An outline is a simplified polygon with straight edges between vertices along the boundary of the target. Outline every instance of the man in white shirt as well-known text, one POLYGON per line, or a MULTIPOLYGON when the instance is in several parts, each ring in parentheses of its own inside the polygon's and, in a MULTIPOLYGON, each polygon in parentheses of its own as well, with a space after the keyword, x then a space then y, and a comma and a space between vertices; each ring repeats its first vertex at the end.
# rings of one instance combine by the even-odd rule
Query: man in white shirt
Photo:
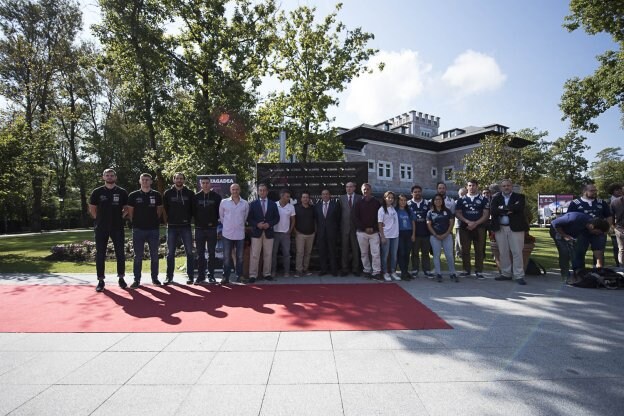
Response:
POLYGON ((282 258, 284 271, 284 277, 290 277, 290 257, 291 236, 295 223, 295 211, 294 207, 290 202, 291 192, 286 189, 282 189, 280 193, 280 198, 276 203, 279 214, 279 221, 274 227, 274 236, 272 258, 272 274, 277 277, 277 257, 278 249, 281 247, 282 258))
POLYGON ((249 203, 245 200, 240 198, 240 186, 235 183, 230 186, 231 197, 221 201, 219 208, 219 217, 222 224, 223 256, 223 278, 220 284, 229 284, 232 265, 232 251, 235 247, 236 256, 235 269, 238 282, 243 275, 243 259, 245 235, 245 226, 249 210, 249 203))

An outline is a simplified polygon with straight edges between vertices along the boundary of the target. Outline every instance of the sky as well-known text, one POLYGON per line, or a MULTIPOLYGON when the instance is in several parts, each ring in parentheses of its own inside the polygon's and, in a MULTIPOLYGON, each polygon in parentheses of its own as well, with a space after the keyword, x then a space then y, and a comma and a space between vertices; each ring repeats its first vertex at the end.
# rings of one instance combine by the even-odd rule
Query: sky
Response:
MULTIPOLYGON (((575 76, 583 77, 593 73, 598 66, 595 57, 609 49, 616 49, 616 45, 607 34, 590 36, 581 29, 571 32, 562 27, 565 16, 569 14, 569 2, 561 0, 343 0, 343 7, 337 17, 350 29, 360 27, 376 37, 369 45, 380 50, 370 63, 385 62, 385 70, 357 77, 344 92, 339 95, 340 105, 330 112, 335 118, 335 126, 350 128, 363 123, 374 124, 397 115, 413 110, 440 117, 440 131, 469 126, 484 126, 496 123, 508 126, 511 131, 535 127, 540 131, 549 131, 549 141, 564 136, 570 124, 563 120, 559 105, 565 80, 575 76)), ((619 110, 613 107, 597 119, 599 130, 596 134, 583 133, 591 149, 584 156, 592 163, 597 152, 607 147, 623 147, 619 110)), ((336 1, 320 0, 282 0, 281 7, 287 9, 300 5, 315 6, 319 18, 333 12, 336 1)), ((99 19, 95 0, 82 0, 86 28, 99 19)))

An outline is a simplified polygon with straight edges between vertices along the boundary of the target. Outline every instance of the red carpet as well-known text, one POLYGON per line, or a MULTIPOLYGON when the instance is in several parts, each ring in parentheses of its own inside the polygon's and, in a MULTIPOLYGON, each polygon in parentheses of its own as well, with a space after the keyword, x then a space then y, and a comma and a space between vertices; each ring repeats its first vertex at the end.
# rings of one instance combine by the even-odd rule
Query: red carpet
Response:
POLYGON ((159 332, 348 330, 453 329, 445 321, 411 296, 396 284, 319 284, 232 286, 172 286, 164 287, 144 286, 137 290, 122 290, 111 283, 103 293, 96 293, 93 286, 36 286, 6 285, 0 286, 0 332, 159 332))

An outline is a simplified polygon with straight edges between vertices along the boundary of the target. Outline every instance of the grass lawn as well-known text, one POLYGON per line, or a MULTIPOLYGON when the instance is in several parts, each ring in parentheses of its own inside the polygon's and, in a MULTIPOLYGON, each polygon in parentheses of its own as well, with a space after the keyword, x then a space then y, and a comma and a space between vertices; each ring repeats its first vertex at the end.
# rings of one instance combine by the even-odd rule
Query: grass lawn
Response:
MULTIPOLYGON (((50 254, 50 248, 55 245, 80 242, 86 240, 93 240, 93 230, 76 230, 56 233, 44 233, 36 235, 26 235, 4 236, 0 237, 0 272, 7 273, 95 273, 95 262, 90 262, 81 263, 50 261, 44 258, 50 254)), ((540 228, 531 228, 531 234, 536 237, 536 247, 531 256, 549 270, 558 269, 557 250, 548 233, 548 229, 540 228)), ((614 261, 611 242, 609 237, 605 254, 607 267, 614 265, 614 261)), ((488 243, 485 268, 490 271, 496 269, 488 243)), ((115 273, 115 261, 107 261, 106 269, 108 274, 115 273)), ((185 257, 177 257, 176 262, 176 269, 185 265, 185 257)), ((131 276, 132 266, 132 261, 127 261, 126 266, 126 274, 131 276)), ((165 259, 160 259, 159 266, 161 273, 165 271, 166 267, 165 259)), ((149 261, 143 261, 143 273, 149 272, 149 261)), ((457 271, 461 270, 461 261, 457 259, 456 263, 457 271)), ((587 264, 591 264, 591 251, 588 251, 587 264)), ((445 261, 442 259, 442 269, 446 269, 445 261)), ((161 235, 165 233, 163 228, 161 235)))

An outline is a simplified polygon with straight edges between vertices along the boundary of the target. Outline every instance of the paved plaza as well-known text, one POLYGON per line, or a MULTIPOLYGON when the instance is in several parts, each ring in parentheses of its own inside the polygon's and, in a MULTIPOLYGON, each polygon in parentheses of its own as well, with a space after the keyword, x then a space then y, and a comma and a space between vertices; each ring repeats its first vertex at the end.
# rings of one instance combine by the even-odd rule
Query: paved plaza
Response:
MULTIPOLYGON (((398 284, 453 326, 453 330, 163 333, 0 333, 0 414, 16 415, 322 415, 624 415, 624 291, 566 287, 555 274, 527 278, 528 286, 494 281, 491 273, 484 282, 466 278, 459 283, 439 283, 422 278, 398 284)), ((95 284, 95 275, 55 275, 0 274, 0 284, 95 284)), ((383 284, 355 278, 281 279, 270 284, 297 283, 342 283, 383 284)))

